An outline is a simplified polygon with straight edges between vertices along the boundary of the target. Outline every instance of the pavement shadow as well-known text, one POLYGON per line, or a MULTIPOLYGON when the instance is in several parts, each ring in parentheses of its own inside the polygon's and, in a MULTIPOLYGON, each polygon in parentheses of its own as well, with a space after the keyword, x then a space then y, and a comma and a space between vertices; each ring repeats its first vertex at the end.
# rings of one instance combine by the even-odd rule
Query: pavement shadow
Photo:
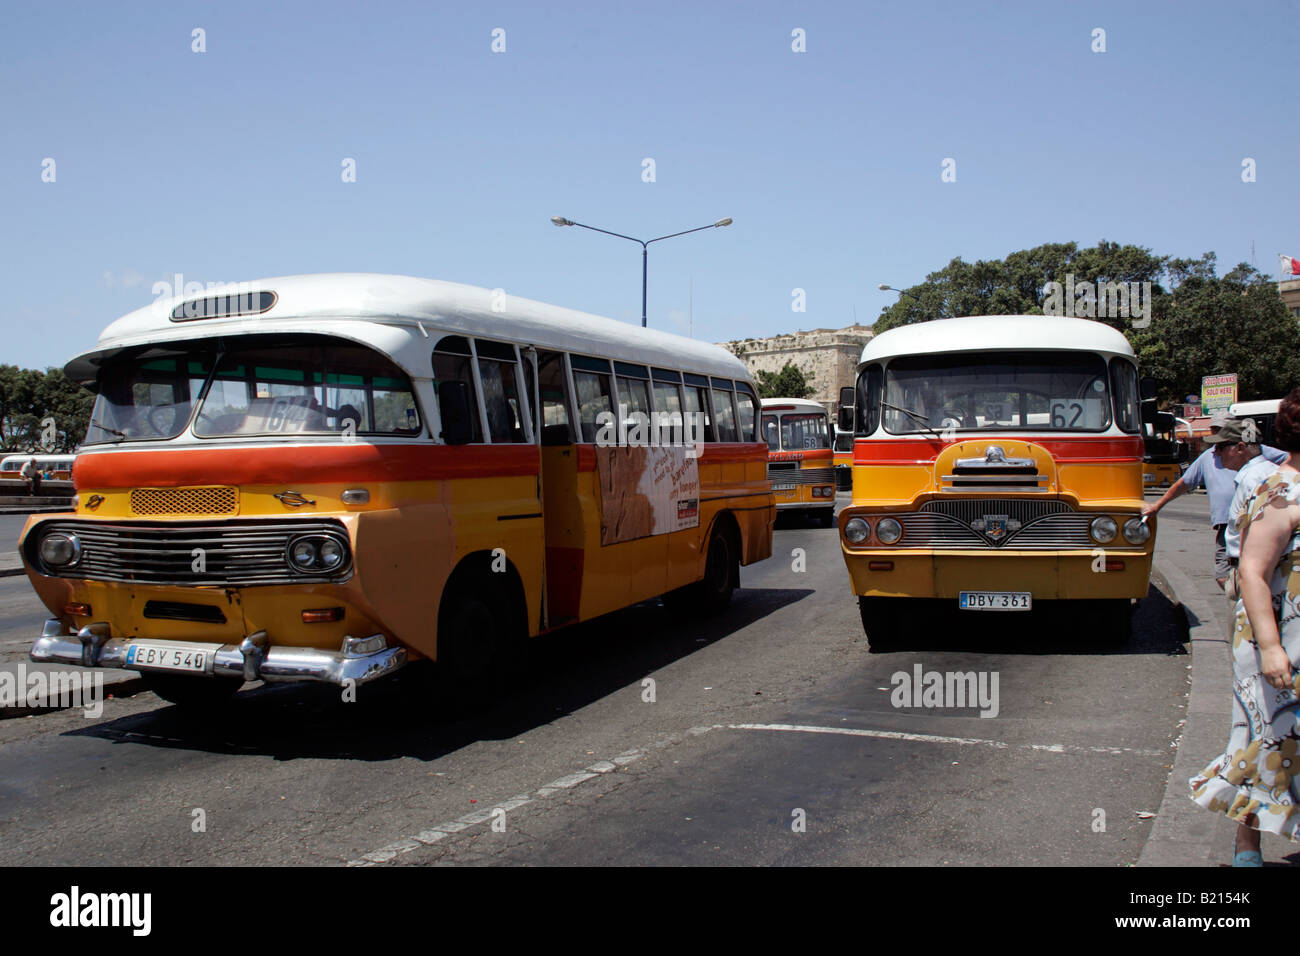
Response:
POLYGON ((1041 602, 1028 612, 962 612, 955 607, 955 601, 915 601, 907 610, 906 629, 890 640, 888 635, 872 649, 872 654, 922 650, 1003 653, 1035 655, 1187 655, 1189 623, 1183 606, 1173 602, 1154 584, 1132 612, 1130 636, 1125 640, 1103 624, 1087 601, 1041 602))
POLYGON ((657 602, 644 603, 528 641, 514 686, 491 699, 458 706, 437 667, 427 662, 412 664, 387 679, 357 689, 357 702, 345 703, 338 688, 307 684, 264 685, 242 692, 224 706, 208 712, 192 712, 160 701, 159 708, 67 732, 73 736, 93 736, 121 743, 221 753, 265 755, 278 759, 321 758, 377 761, 408 757, 431 761, 479 740, 512 739, 571 713, 713 643, 733 638, 754 622, 815 593, 811 589, 756 589, 737 590, 728 609, 715 618, 690 620, 674 614, 657 602))

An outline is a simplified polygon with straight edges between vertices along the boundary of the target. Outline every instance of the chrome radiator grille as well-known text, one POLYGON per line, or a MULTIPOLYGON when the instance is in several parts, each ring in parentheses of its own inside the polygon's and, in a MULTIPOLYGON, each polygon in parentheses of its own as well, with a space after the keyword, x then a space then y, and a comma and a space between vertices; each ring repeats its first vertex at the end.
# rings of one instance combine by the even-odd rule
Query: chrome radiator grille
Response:
MULTIPOLYGON (((917 513, 891 515, 903 525, 903 535, 897 547, 920 547, 999 550, 1074 550, 1100 547, 1089 534, 1089 524, 1096 514, 1073 511, 1065 502, 1015 499, 980 499, 976 500, 939 500, 926 502, 917 513), (1019 530, 994 537, 972 528, 970 523, 994 515, 1005 516, 1022 524, 1019 530)), ((1126 543, 1121 539, 1111 545, 1123 547, 1126 543)))
POLYGON ((770 481, 805 485, 822 484, 835 484, 834 469, 830 467, 801 469, 792 463, 769 463, 768 470, 768 477, 770 481))
POLYGON ((43 522, 29 534, 25 542, 27 560, 43 573, 64 578, 189 586, 244 586, 295 583, 338 582, 351 576, 351 559, 331 574, 308 574, 291 571, 285 553, 291 540, 305 534, 325 534, 341 539, 350 554, 347 533, 341 521, 305 519, 185 522, 124 521, 120 522, 61 520, 43 522), (68 568, 46 568, 37 553, 40 538, 53 531, 75 534, 82 547, 81 560, 68 568), (202 562, 194 552, 202 549, 202 562))

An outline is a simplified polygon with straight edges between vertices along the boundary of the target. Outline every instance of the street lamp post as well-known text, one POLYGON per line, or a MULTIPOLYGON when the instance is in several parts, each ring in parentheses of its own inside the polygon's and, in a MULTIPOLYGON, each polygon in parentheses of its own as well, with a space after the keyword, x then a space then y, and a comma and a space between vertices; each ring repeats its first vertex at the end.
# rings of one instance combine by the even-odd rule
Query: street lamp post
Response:
POLYGON ((733 220, 729 217, 721 219, 711 224, 648 240, 642 240, 583 224, 557 216, 550 218, 557 227, 576 226, 619 238, 623 238, 641 244, 643 248, 642 303, 642 327, 647 327, 647 290, 648 244, 707 229, 724 227, 732 224, 733 220))
POLYGON ((894 291, 901 297, 905 296, 920 305, 920 301, 916 297, 905 291, 896 289, 886 284, 879 284, 878 289, 882 291, 894 291))

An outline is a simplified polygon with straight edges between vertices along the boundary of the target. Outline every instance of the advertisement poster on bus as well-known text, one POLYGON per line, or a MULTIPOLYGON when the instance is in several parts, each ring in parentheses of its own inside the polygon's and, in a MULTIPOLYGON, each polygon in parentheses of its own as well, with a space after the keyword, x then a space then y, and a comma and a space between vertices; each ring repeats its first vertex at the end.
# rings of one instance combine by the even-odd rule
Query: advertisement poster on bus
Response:
POLYGON ((1218 375, 1204 376, 1202 380, 1201 395, 1201 402, 1204 414, 1212 414, 1216 411, 1226 411, 1228 407, 1237 401, 1238 387, 1238 378, 1236 372, 1218 375))
POLYGON ((698 460, 686 453, 692 449, 676 446, 597 446, 596 455, 601 507, 601 546, 696 527, 699 523, 699 487, 698 460))

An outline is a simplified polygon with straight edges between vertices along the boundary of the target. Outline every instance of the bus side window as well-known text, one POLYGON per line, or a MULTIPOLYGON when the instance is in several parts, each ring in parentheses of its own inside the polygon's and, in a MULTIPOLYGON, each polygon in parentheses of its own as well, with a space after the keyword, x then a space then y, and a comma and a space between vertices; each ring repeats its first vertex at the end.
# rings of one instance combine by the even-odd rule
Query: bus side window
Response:
POLYGON ((703 376, 685 373, 684 380, 685 413, 689 427, 689 436, 692 441, 717 442, 714 430, 709 400, 708 379, 703 376))
POLYGON ((577 356, 570 356, 580 416, 581 440, 586 443, 593 443, 602 424, 613 422, 612 386, 609 361, 577 356), (601 413, 607 413, 608 417, 601 421, 601 413))
POLYGON ((575 439, 571 423, 568 379, 563 352, 539 352, 538 369, 540 400, 542 411, 542 445, 559 445, 572 443, 575 439))
POLYGON ((739 426, 740 442, 753 442, 758 440, 755 434, 756 412, 758 403, 746 383, 737 382, 737 388, 735 395, 739 426))
POLYGON ((514 359, 514 346, 502 343, 476 340, 475 345, 492 443, 522 443, 527 440, 523 421, 523 411, 518 388, 517 365, 514 359))
POLYGON ((738 436, 736 426, 736 415, 733 403, 733 392, 729 390, 723 390, 719 385, 731 385, 714 378, 714 387, 712 391, 714 415, 717 427, 718 441, 723 442, 738 442, 738 436))
POLYGON ((462 336, 447 336, 437 344, 432 361, 434 386, 440 398, 443 394, 441 386, 447 382, 460 382, 464 387, 467 400, 465 411, 467 420, 454 420, 449 422, 447 416, 455 414, 456 408, 440 408, 444 432, 468 435, 471 443, 483 442, 481 425, 478 414, 476 395, 468 343, 462 336))
POLYGON ((870 436, 880 427, 881 397, 883 378, 881 365, 871 365, 860 374, 857 385, 857 401, 855 415, 856 422, 855 435, 860 436, 870 436))

